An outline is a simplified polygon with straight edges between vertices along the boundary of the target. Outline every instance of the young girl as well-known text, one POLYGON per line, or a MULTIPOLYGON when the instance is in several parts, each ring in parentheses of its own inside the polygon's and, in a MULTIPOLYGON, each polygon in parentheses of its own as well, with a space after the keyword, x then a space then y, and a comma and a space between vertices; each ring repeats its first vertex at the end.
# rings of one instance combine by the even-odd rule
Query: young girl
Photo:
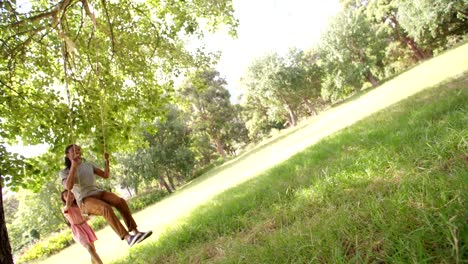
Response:
POLYGON ((91 256, 92 263, 102 264, 102 261, 96 251, 94 244, 97 238, 92 228, 87 224, 86 219, 84 219, 74 197, 73 192, 66 190, 61 192, 61 198, 65 206, 62 210, 65 217, 66 217, 68 226, 71 228, 73 239, 78 243, 82 245, 87 249, 91 256))

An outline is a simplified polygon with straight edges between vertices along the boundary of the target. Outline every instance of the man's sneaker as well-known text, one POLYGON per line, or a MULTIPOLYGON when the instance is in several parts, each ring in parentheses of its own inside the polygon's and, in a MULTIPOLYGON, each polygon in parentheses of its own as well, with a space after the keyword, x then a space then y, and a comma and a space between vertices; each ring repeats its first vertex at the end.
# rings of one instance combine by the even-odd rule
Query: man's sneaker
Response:
POLYGON ((139 235, 139 237, 137 239, 136 243, 140 243, 141 242, 147 238, 152 235, 152 231, 147 231, 149 232, 140 232, 136 235, 138 236, 139 235))
POLYGON ((142 233, 138 233, 134 235, 130 235, 130 239, 127 241, 129 246, 131 247, 135 244, 138 243, 141 238, 141 236, 144 234, 142 233))

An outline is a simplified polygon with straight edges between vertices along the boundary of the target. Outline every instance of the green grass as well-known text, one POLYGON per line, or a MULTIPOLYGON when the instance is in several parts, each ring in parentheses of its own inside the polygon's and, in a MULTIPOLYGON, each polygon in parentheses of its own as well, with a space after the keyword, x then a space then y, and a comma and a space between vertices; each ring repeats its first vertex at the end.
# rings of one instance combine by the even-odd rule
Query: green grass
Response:
POLYGON ((418 94, 329 137, 252 180, 225 192, 198 209, 189 218, 175 226, 156 241, 146 243, 132 250, 129 256, 114 263, 468 263, 468 213, 466 201, 468 191, 468 89, 465 78, 438 86, 418 94))

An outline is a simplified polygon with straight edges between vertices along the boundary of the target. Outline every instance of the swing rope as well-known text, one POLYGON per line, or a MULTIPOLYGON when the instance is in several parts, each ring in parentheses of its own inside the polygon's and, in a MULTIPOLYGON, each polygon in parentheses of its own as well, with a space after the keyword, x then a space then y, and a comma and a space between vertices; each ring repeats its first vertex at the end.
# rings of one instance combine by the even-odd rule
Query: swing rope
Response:
MULTIPOLYGON (((60 26, 60 35, 63 39, 62 51, 63 59, 64 80, 66 92, 68 103, 68 117, 70 133, 70 138, 73 144, 77 143, 73 140, 75 140, 73 131, 74 129, 73 119, 72 115, 73 109, 72 95, 70 90, 68 78, 68 71, 67 62, 68 58, 67 39, 61 24, 60 26)), ((97 37, 97 23, 95 18, 94 13, 89 12, 93 25, 94 34, 96 38, 95 44, 96 62, 96 68, 97 84, 100 94, 100 108, 101 124, 102 138, 104 157, 106 152, 106 139, 105 135, 104 114, 104 96, 106 96, 106 91, 102 89, 101 80, 101 76, 99 66, 99 53, 97 37)), ((70 194, 71 190, 68 190, 67 195, 67 199, 66 203, 69 204, 70 200, 70 194)), ((81 193, 81 184, 78 176, 78 185, 81 193)), ((88 12, 90 7, 86 6, 86 8, 88 12)), ((88 215, 81 213, 85 216, 88 215)))
MULTIPOLYGON (((67 43, 65 39, 63 41, 62 49, 63 61, 64 81, 66 92, 68 107, 68 117, 69 127, 70 139, 73 145, 74 143, 75 145, 75 140, 73 131, 74 129, 72 114, 73 110, 73 106, 72 97, 69 85, 68 78, 68 69, 67 65, 68 55, 67 43)), ((67 194, 66 205, 70 205, 70 196, 71 190, 67 190, 67 194)), ((81 191, 81 187, 80 180, 78 177, 78 184, 80 188, 80 192, 81 191)), ((60 33, 64 38, 64 32, 62 28, 60 33)))
MULTIPOLYGON (((99 65, 99 53, 97 37, 97 24, 94 13, 89 12, 91 20, 93 24, 93 28, 94 34, 96 38, 95 45, 95 50, 96 56, 95 61, 96 67, 97 85, 99 90, 100 104, 101 129, 102 133, 102 137, 103 153, 106 154, 106 141, 104 119, 105 121, 104 112, 104 96, 106 96, 106 91, 102 88, 101 81, 101 77, 99 65)), ((63 39, 62 51, 63 55, 63 60, 64 80, 68 105, 68 119, 69 123, 70 137, 72 144, 75 144, 75 140, 73 130, 74 130, 74 126, 72 114, 73 110, 72 94, 69 86, 68 75, 68 69, 67 65, 68 55, 67 43, 65 34, 63 29, 61 26, 60 30, 60 34, 63 39)), ((82 188, 78 177, 78 185, 82 188)), ((69 192, 72 190, 68 190, 69 192)))
POLYGON ((95 58, 97 82, 97 86, 99 91, 100 102, 100 106, 101 128, 102 136, 103 154, 107 153, 106 146, 106 141, 105 120, 105 114, 104 107, 106 92, 103 87, 102 89, 101 78, 101 74, 99 64, 99 53, 97 37, 97 22, 95 18, 94 12, 90 12, 89 15, 93 24, 93 29, 96 40, 95 43, 95 54, 96 54, 95 58))
POLYGON ((101 82, 101 77, 99 67, 98 57, 97 40, 96 42, 96 66, 97 80, 97 84, 100 94, 100 111, 101 123, 102 139, 103 149, 104 155, 106 152, 106 140, 105 121, 105 112, 104 107, 106 92, 102 87, 101 82))
POLYGON ((74 144, 73 122, 72 114, 73 108, 72 100, 71 98, 71 94, 68 82, 68 77, 67 70, 68 72, 67 64, 68 54, 67 50, 66 41, 63 41, 62 49, 63 61, 64 81, 66 92, 68 108, 68 114, 69 130, 71 142, 74 144))

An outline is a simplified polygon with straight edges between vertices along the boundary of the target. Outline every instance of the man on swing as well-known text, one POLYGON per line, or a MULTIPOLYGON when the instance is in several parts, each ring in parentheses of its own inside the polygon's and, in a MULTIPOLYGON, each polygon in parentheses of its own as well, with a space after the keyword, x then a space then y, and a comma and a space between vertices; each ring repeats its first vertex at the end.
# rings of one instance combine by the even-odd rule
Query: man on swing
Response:
POLYGON ((60 171, 60 177, 65 188, 72 191, 76 199, 81 210, 84 214, 95 215, 100 215, 104 217, 108 223, 119 236, 122 240, 125 239, 130 247, 142 241, 151 235, 153 231, 143 232, 139 232, 126 201, 122 198, 111 192, 104 191, 96 186, 96 175, 106 179, 109 178, 110 173, 109 164, 109 155, 105 152, 105 167, 104 171, 91 163, 87 162, 81 158, 81 148, 77 145, 73 144, 66 147, 65 152, 65 164, 66 168, 60 171), (127 229, 121 224, 114 212, 112 207, 115 207, 121 215, 127 227, 127 229))

